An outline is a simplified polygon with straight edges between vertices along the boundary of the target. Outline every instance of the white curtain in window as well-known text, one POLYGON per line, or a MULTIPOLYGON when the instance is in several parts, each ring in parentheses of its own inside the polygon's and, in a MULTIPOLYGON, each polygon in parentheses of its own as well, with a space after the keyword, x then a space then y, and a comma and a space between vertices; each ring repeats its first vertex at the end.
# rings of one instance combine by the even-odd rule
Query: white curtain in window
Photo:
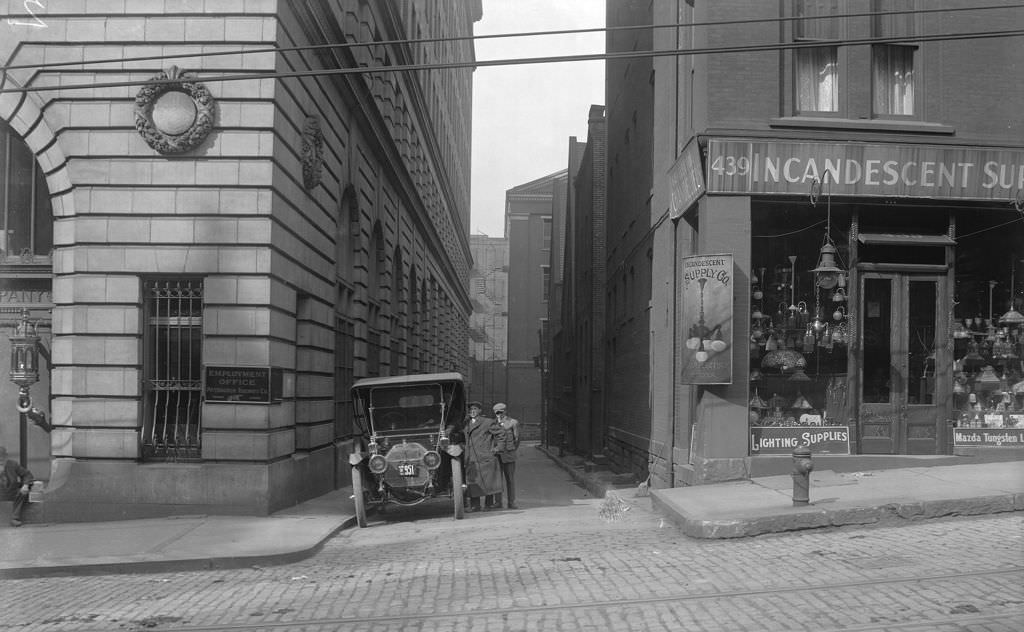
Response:
POLYGON ((838 68, 836 47, 815 47, 797 50, 797 109, 801 112, 838 112, 838 68))
POLYGON ((914 90, 913 47, 905 46, 882 46, 874 46, 874 87, 874 109, 876 115, 914 115, 914 90))

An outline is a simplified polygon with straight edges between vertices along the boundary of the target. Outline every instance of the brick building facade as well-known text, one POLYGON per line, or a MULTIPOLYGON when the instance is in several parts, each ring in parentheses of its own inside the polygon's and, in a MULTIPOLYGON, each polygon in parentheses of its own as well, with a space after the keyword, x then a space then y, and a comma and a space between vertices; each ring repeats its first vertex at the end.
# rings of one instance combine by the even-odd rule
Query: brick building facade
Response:
MULTIPOLYGON (((618 469, 650 474, 656 487, 696 484, 788 472, 793 447, 809 443, 813 452, 847 458, 869 455, 969 454, 1024 445, 1024 315, 1024 274, 1019 259, 1024 236, 1024 84, 1005 81, 1006 71, 1024 64, 1014 37, 996 32, 1021 18, 1010 2, 983 7, 957 0, 933 4, 914 0, 677 2, 608 2, 608 26, 655 24, 653 31, 623 30, 608 34, 608 52, 634 55, 607 61, 607 261, 604 412, 576 418, 598 439, 572 448, 587 455, 605 453, 618 469)), ((579 324, 591 317, 579 300, 564 310, 579 324)), ((582 346, 578 343, 552 343, 555 355, 582 346)))

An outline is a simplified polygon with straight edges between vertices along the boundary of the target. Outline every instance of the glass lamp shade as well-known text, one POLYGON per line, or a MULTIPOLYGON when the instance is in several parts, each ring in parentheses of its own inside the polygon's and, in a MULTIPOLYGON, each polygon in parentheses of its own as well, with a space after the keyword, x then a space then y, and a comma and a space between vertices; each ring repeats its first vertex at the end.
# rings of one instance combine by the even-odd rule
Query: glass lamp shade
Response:
POLYGON ((794 371, 793 375, 788 378, 789 381, 804 382, 810 382, 811 378, 804 372, 803 368, 798 368, 794 371))
POLYGON ((39 348, 40 338, 37 334, 35 326, 28 318, 28 310, 23 310, 21 321, 9 337, 11 360, 9 379, 20 387, 27 387, 31 386, 39 381, 39 348))
POLYGON ((804 410, 808 410, 813 409, 813 405, 802 394, 798 393, 798 395, 792 406, 792 408, 804 410))
POLYGON ((768 409, 768 405, 760 396, 755 388, 755 393, 751 398, 749 402, 749 406, 751 409, 764 410, 768 409))
POLYGON ((1024 323, 1024 315, 1011 307, 1011 309, 1001 316, 999 320, 999 324, 1010 325, 1020 324, 1024 323))
POLYGON ((811 270, 815 275, 817 285, 822 288, 827 289, 831 289, 839 286, 839 277, 843 275, 843 270, 836 265, 835 257, 837 253, 837 248, 828 241, 821 247, 818 266, 811 270))

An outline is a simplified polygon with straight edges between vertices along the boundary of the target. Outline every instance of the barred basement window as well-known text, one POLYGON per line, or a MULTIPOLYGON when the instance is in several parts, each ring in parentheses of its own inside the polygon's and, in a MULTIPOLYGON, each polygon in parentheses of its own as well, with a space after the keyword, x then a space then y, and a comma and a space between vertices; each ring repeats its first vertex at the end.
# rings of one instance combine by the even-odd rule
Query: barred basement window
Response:
POLYGON ((161 461, 199 460, 201 454, 201 394, 203 298, 203 279, 145 280, 144 381, 144 423, 142 441, 143 459, 161 461))

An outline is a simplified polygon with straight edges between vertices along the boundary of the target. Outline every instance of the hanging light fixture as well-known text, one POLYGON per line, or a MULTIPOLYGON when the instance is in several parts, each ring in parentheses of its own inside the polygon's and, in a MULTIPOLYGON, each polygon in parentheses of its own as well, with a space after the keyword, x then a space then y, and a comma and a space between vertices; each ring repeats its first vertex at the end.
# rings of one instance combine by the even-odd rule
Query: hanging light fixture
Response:
POLYGON ((1005 325, 1014 325, 1024 323, 1024 315, 1015 309, 1014 301, 1015 281, 1014 275, 1015 269, 1015 253, 1011 255, 1011 279, 1009 295, 1009 310, 1000 317, 999 323, 1005 325))
MULTIPOLYGON (((843 269, 836 265, 836 258, 838 251, 831 238, 831 198, 829 185, 827 195, 827 212, 826 231, 823 244, 820 250, 818 266, 811 270, 815 275, 815 282, 818 287, 829 290, 838 286, 842 287, 840 280, 845 274, 843 269)), ((825 182, 816 179, 812 187, 812 205, 816 205, 817 199, 825 182)), ((827 181, 829 176, 827 172, 824 177, 827 181)))

